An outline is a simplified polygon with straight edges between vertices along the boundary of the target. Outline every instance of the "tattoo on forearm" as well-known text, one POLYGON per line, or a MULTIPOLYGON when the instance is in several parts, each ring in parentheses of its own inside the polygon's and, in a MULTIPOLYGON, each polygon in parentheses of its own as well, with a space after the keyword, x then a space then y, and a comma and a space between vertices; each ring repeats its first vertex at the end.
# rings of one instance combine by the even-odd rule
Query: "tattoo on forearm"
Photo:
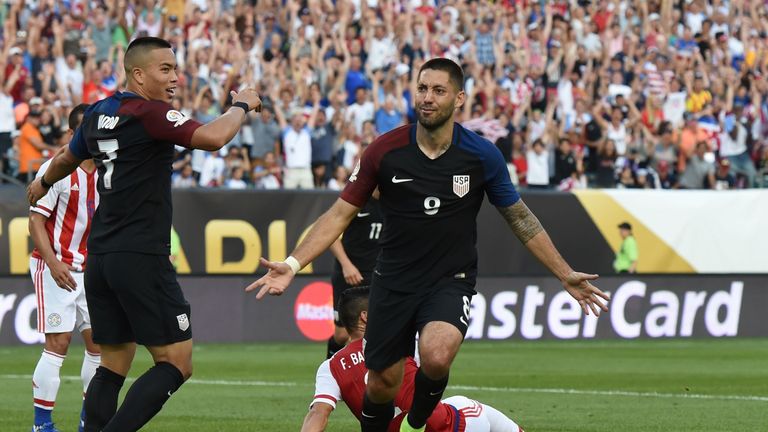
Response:
POLYGON ((503 208, 499 207, 498 209, 514 233, 524 245, 532 238, 540 232, 543 231, 543 227, 537 218, 530 210, 522 200, 511 206, 503 208))

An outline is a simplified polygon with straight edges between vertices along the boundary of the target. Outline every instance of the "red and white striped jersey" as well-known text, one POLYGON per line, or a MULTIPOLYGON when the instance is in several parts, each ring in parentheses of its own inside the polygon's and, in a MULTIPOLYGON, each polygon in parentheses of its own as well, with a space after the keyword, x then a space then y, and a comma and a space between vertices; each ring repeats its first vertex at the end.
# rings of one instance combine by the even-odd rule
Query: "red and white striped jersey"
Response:
MULTIPOLYGON (((90 173, 78 167, 71 175, 55 183, 44 197, 29 209, 48 218, 45 225, 49 240, 59 260, 79 271, 84 271, 87 254, 87 241, 91 226, 93 215, 98 205, 99 197, 96 188, 97 170, 90 173)), ((40 167, 37 177, 41 177, 50 164, 49 160, 40 167)), ((42 258, 36 247, 31 255, 36 258, 42 258)))
MULTIPOLYGON (((315 395, 310 406, 316 403, 325 403, 335 408, 338 401, 344 400, 352 414, 360 420, 368 372, 364 364, 362 338, 351 343, 337 353, 330 359, 323 362, 318 369, 316 376, 315 395)), ((446 432, 463 431, 464 419, 456 409, 447 404, 439 403, 427 421, 426 432, 446 432)), ((403 381, 400 390, 393 401, 396 408, 395 414, 409 411, 413 398, 414 386, 414 378, 418 369, 415 360, 409 357, 406 361, 403 381)))

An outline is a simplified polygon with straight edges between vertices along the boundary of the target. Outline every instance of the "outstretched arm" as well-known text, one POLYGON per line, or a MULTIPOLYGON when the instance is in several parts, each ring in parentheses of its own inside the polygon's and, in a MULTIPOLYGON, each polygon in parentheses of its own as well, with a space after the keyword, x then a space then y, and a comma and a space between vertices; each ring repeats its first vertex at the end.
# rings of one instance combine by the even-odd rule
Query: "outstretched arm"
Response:
POLYGON ((539 221, 521 199, 509 207, 499 207, 498 209, 516 236, 536 258, 540 261, 560 280, 564 287, 578 302, 585 314, 589 314, 590 308, 596 316, 600 314, 599 309, 607 312, 607 307, 600 299, 609 300, 609 296, 591 284, 590 280, 597 279, 597 275, 586 274, 574 271, 562 257, 539 221))
POLYGON ((301 432, 324 432, 327 425, 329 416, 333 410, 332 406, 325 403, 315 403, 311 407, 304 420, 301 430, 301 432))
POLYGON ((293 252, 285 262, 270 262, 261 257, 260 264, 268 269, 267 274, 250 285, 246 288, 247 292, 259 289, 256 299, 260 299, 268 293, 272 295, 281 295, 288 287, 296 272, 312 261, 337 240, 344 230, 359 211, 359 208, 339 198, 329 210, 319 217, 305 238, 293 252))

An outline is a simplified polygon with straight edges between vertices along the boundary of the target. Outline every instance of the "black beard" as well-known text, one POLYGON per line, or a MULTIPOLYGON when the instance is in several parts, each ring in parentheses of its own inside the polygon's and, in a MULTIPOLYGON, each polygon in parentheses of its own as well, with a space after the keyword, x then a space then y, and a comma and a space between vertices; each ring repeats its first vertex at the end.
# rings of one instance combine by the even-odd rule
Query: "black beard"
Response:
POLYGON ((452 111, 445 113, 441 111, 437 111, 434 116, 430 119, 425 119, 421 116, 421 112, 420 107, 417 107, 416 112, 417 117, 417 121, 426 129, 431 131, 439 128, 445 124, 450 119, 452 111))

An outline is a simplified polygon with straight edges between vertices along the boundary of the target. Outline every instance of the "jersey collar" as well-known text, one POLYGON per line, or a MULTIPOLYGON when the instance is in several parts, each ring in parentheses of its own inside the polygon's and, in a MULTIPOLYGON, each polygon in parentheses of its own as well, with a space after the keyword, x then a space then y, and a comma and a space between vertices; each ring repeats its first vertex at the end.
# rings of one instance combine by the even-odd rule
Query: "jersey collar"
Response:
MULTIPOLYGON (((454 127, 452 137, 452 141, 451 145, 448 150, 436 159, 439 159, 454 147, 457 147, 460 143, 461 132, 461 128, 460 123, 454 122, 454 127)), ((410 130, 410 143, 418 147, 417 142, 416 135, 417 123, 412 123, 410 130)), ((424 156, 425 158, 431 160, 425 154, 424 156)), ((419 148, 419 153, 423 153, 419 148)))

